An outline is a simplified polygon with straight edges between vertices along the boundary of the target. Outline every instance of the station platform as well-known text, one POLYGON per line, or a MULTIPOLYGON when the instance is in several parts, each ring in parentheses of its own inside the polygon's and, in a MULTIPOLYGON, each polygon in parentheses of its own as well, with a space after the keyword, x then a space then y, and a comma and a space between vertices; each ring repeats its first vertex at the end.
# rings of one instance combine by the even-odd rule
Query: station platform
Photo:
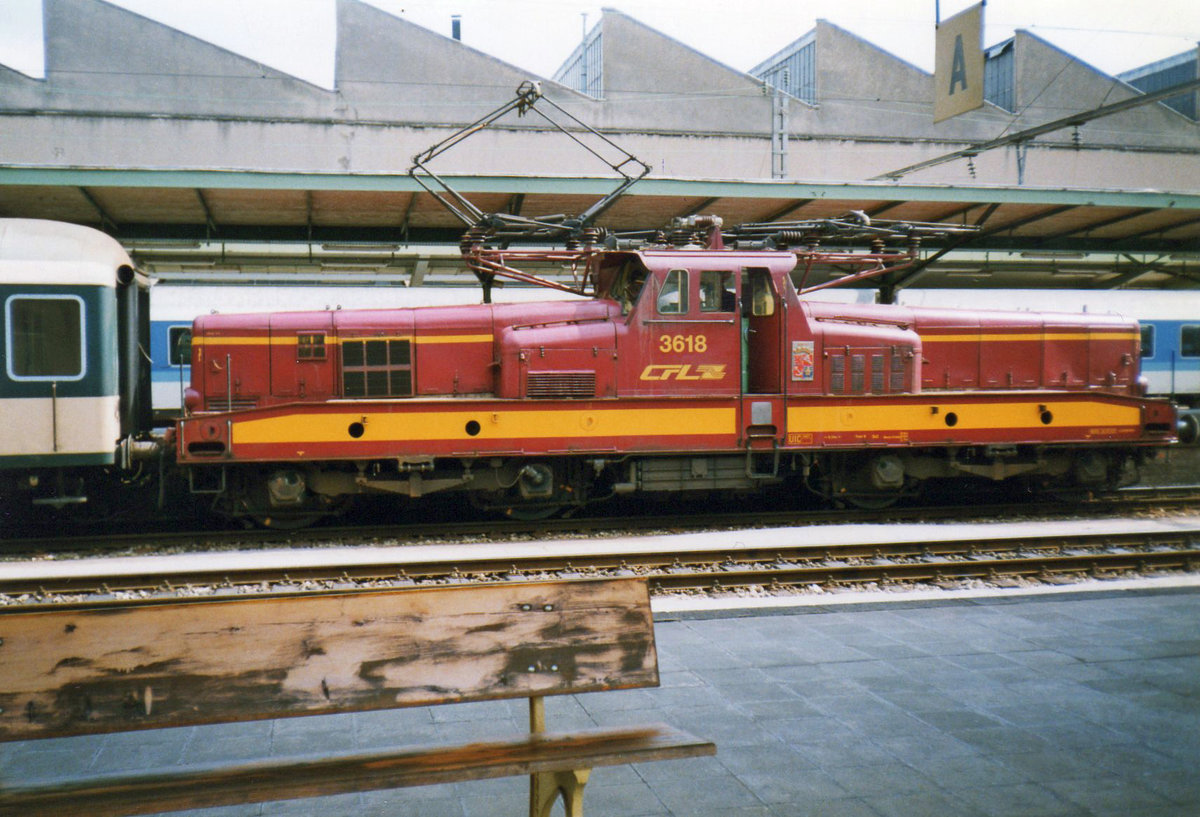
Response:
MULTIPOLYGON (((785 817, 816 814, 843 817, 1025 817, 1091 815, 1176 817, 1200 812, 1200 581, 1181 579, 1124 583, 1098 582, 1055 591, 832 597, 716 603, 668 598, 655 605, 662 687, 547 700, 550 730, 662 721, 717 742, 717 757, 596 769, 587 788, 586 813, 592 817, 785 817)), ((91 738, 0 744, 0 777, 11 779, 182 765, 260 754, 265 743, 279 755, 491 736, 526 727, 524 700, 389 712, 156 731, 91 738)), ((340 817, 490 817, 526 814, 527 781, 508 779, 180 813, 197 817, 269 815, 340 817)))

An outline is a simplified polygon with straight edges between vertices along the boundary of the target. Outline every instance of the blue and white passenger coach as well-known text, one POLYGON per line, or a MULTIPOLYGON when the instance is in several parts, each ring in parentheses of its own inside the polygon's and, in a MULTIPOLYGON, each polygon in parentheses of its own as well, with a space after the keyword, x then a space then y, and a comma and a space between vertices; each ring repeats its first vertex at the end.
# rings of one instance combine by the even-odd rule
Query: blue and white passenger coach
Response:
POLYGON ((135 271, 132 261, 117 241, 94 229, 72 224, 26 219, 0 219, 0 352, 3 358, 0 379, 0 484, 8 498, 13 490, 29 492, 35 503, 62 505, 86 501, 87 476, 105 466, 129 466, 136 437, 150 428, 148 281, 135 271))

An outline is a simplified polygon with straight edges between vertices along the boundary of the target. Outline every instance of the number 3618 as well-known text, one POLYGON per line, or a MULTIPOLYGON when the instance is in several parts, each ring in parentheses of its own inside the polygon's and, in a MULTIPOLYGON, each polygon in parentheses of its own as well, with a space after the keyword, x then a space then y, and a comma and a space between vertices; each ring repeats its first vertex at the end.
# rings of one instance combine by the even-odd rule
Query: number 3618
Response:
POLYGON ((703 335, 669 335, 665 334, 660 336, 658 350, 664 353, 703 353, 707 351, 707 337, 703 335))

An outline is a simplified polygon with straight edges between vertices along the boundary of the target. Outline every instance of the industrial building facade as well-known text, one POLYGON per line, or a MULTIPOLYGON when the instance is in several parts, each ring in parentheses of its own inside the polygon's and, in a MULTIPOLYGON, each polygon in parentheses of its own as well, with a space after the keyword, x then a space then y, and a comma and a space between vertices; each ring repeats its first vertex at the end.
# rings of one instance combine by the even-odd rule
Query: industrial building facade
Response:
MULTIPOLYGON (((728 223, 838 214, 851 207, 893 217, 991 222, 994 247, 1016 247, 1032 222, 1040 221, 1035 241, 1090 251, 1191 250, 1200 236, 1200 127, 1195 120, 1195 91, 896 176, 893 172, 1077 113, 1139 97, 1141 91, 1196 74, 1195 53, 1130 73, 1125 80, 1104 74, 1027 31, 988 49, 987 103, 978 110, 934 124, 932 75, 824 20, 748 73, 738 72, 618 11, 607 10, 553 79, 530 77, 528 72, 356 0, 338 0, 335 87, 321 88, 100 0, 45 0, 45 79, 32 78, 0 65, 0 215, 61 219, 100 226, 119 237, 189 236, 401 238, 460 226, 404 176, 415 154, 504 101, 526 80, 539 80, 546 97, 599 130, 654 168, 633 199, 605 214, 606 226, 647 228, 657 219, 718 208, 728 223)), ((479 135, 444 158, 438 170, 459 177, 492 209, 516 212, 571 205, 573 195, 591 194, 609 170, 555 134, 521 118, 479 135)))

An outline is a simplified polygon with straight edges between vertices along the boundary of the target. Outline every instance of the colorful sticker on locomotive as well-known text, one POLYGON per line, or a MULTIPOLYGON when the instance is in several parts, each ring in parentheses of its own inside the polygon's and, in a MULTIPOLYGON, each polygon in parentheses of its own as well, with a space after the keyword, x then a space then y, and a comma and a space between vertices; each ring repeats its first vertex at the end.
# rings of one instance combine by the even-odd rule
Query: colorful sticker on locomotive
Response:
POLYGON ((791 353, 791 380, 796 381, 813 381, 815 368, 814 360, 815 354, 814 341, 808 340, 804 341, 793 341, 791 353))

